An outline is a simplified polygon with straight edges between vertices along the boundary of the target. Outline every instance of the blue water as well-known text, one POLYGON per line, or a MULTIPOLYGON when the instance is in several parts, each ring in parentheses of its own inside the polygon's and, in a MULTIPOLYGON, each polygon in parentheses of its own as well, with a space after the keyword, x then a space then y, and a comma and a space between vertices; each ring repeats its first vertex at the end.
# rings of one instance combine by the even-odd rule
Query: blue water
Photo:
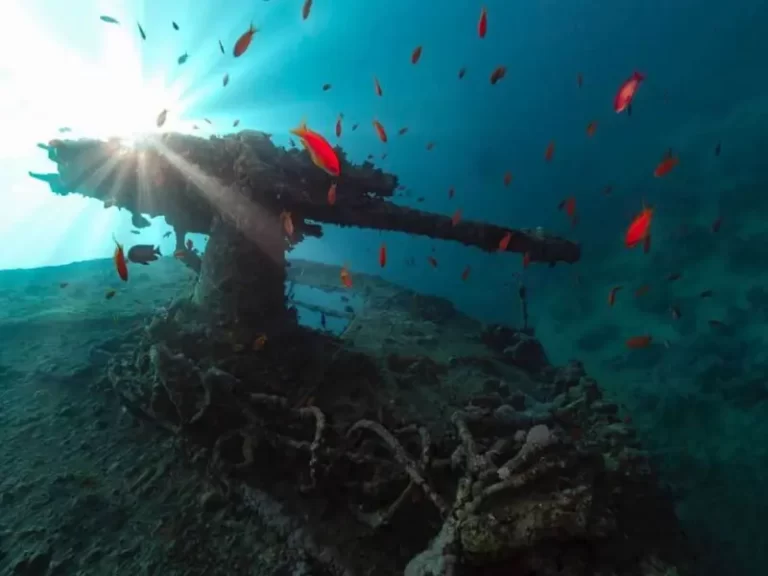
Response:
MULTIPOLYGON (((746 293, 766 282, 765 167, 768 100, 766 73, 768 4, 758 1, 662 0, 492 0, 480 1, 315 0, 308 20, 302 21, 300 0, 210 2, 174 0, 155 2, 5 0, 0 7, 0 19, 11 33, 0 34, 0 269, 35 268, 112 256, 112 238, 158 245, 168 254, 174 247, 162 218, 133 237, 130 214, 78 196, 58 197, 26 174, 54 169, 36 143, 59 137, 132 137, 154 129, 159 110, 169 109, 165 130, 222 135, 233 125, 273 133, 275 142, 288 145, 289 131, 303 119, 330 138, 338 115, 344 113, 343 148, 356 163, 374 153, 376 165, 397 174, 412 193, 395 202, 449 215, 460 207, 466 220, 486 220, 509 227, 541 227, 582 243, 582 261, 572 266, 522 268, 520 255, 499 255, 421 237, 326 227, 323 238, 305 240, 289 256, 348 266, 420 291, 447 297, 461 310, 488 322, 519 322, 515 282, 520 274, 529 288, 532 323, 555 362, 579 356, 609 391, 632 408, 645 442, 659 452, 670 482, 695 492, 678 509, 694 542, 721 574, 763 574, 768 543, 761 525, 768 508, 762 489, 768 469, 768 390, 757 383, 768 376, 761 353, 768 331, 765 305, 746 293), (644 202, 655 207, 653 250, 648 256, 624 248, 621 234, 644 202), (611 108, 616 90, 636 69, 646 75, 628 116, 611 108), (230 49, 252 21, 259 30, 245 56, 233 60, 230 49), (659 344, 649 351, 626 352, 625 338, 650 333, 659 344), (670 147, 681 163, 665 178, 654 178, 653 170, 670 147), (556 205, 567 196, 575 196, 581 221, 574 229, 556 205), (488 8, 490 30, 483 40, 475 32, 481 4, 488 8), (391 141, 382 145, 370 124, 375 117, 387 127, 391 141), (383 241, 388 245, 389 265, 380 271, 376 252, 383 241), (499 65, 507 66, 506 78, 491 86, 489 75, 499 65), (609 288, 624 284, 613 309, 606 302, 609 288), (647 299, 635 298, 634 290, 645 283, 652 287, 647 299), (717 334, 707 322, 724 321, 731 330, 717 334), (668 307, 682 304, 683 318, 672 321, 668 307), (424 46, 420 62, 411 65, 410 54, 417 45, 424 46), (553 161, 543 161, 548 142, 556 142, 553 161), (674 286, 664 280, 672 271, 684 274, 674 286), (374 94, 373 76, 381 81, 384 97, 374 94), (722 216, 722 230, 712 234, 710 224, 722 216), (707 288, 716 291, 713 300, 696 297, 707 288), (468 263, 473 273, 466 283, 459 276, 468 263), (431 253, 441 263, 436 270, 425 263, 431 253), (585 133, 590 121, 599 123, 593 138, 585 133), (103 13, 119 20, 117 25, 98 20, 103 13), (502 183, 507 170, 515 177, 510 187, 502 183), (138 34, 137 21, 148 35, 144 42, 138 34), (728 373, 713 376, 712 363, 728 373)), ((317 323, 317 313, 299 310, 303 322, 317 323)), ((332 318, 328 330, 340 331, 344 321, 332 318)))

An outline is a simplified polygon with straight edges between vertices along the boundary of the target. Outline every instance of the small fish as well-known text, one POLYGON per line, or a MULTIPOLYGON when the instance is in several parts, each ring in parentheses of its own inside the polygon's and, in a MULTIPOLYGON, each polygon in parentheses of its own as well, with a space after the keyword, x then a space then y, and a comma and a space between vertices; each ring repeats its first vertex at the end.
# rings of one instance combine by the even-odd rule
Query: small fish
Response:
POLYGON ((163 238, 169 238, 172 233, 172 231, 167 231, 164 235, 163 233, 163 238))
POLYGON ((675 272, 676 273, 671 273, 667 276, 667 280, 670 281, 675 281, 681 278, 681 273, 675 272))
POLYGON ((711 232, 715 233, 719 232, 722 223, 722 219, 723 218, 719 217, 712 223, 711 228, 711 232))
POLYGON ((710 289, 701 292, 699 295, 700 298, 708 298, 713 296, 714 295, 714 291, 710 289))
POLYGON ((239 119, 235 119, 233 123, 233 127, 237 127, 239 125, 240 121, 239 119))
POLYGON ((498 251, 506 251, 510 242, 512 235, 512 233, 508 231, 501 239, 498 246, 498 251))
POLYGON ((434 148, 435 144, 434 142, 428 142, 426 146, 426 150, 429 151, 430 151, 434 148))
POLYGON ((721 144, 722 143, 718 142, 715 148, 714 153, 716 157, 719 157, 721 152, 721 144))
POLYGON ((644 295, 647 294, 650 289, 651 288, 647 285, 641 285, 635 292, 635 297, 639 297, 644 295))
POLYGON ((340 274, 340 278, 343 285, 347 288, 351 288, 353 284, 351 276, 348 270, 346 265, 341 268, 340 274))
POLYGON ((549 163, 552 159, 554 154, 555 148, 555 143, 554 141, 550 141, 545 151, 545 161, 549 163))
POLYGON ((596 121, 592 121, 588 123, 586 130, 588 137, 592 137, 595 134, 597 126, 597 122, 596 121))
POLYGON ((725 323, 719 320, 712 319, 708 321, 708 324, 713 328, 721 328, 725 327, 725 323))
POLYGON ((375 91, 378 96, 383 96, 383 92, 379 81, 377 77, 374 77, 374 85, 375 91))
POLYGON ((652 340, 652 336, 648 335, 643 335, 639 336, 635 336, 630 338, 626 341, 626 347, 630 349, 637 349, 646 348, 651 345, 652 340))
POLYGON ((289 145, 293 148, 297 147, 295 141, 291 138, 289 138, 289 145))
POLYGON ((59 286, 61 289, 66 288, 69 284, 69 282, 61 282, 59 285, 59 286))
POLYGON ((608 303, 611 307, 615 304, 616 293, 624 287, 620 285, 611 288, 609 292, 608 299, 608 303))
POLYGON ((337 191, 336 190, 337 185, 335 182, 330 185, 327 195, 327 200, 328 204, 332 206, 335 204, 336 200, 337 191))
POLYGON ((302 9, 302 19, 305 20, 309 17, 312 5, 312 0, 305 0, 302 9))
POLYGON ((324 312, 321 312, 321 317, 320 319, 321 327, 326 330, 327 324, 326 316, 324 312))
POLYGON ((408 132, 408 128, 406 127, 404 127, 398 130, 398 135, 402 136, 408 132))
POLYGON ((186 63, 189 57, 188 53, 186 52, 180 56, 177 60, 178 65, 182 65, 186 63))
POLYGON ((578 73, 577 76, 577 84, 578 88, 581 88, 583 83, 583 77, 581 73, 578 73))
POLYGON ((223 87, 225 87, 228 85, 230 77, 228 73, 225 73, 225 74, 222 81, 223 87))
POLYGON ((679 162, 679 158, 672 153, 671 148, 667 154, 657 166, 654 171, 654 177, 662 177, 672 171, 672 170, 679 162))
POLYGON ((149 262, 158 260, 158 256, 162 256, 159 247, 155 247, 151 245, 134 245, 129 250, 127 256, 129 261, 147 266, 149 262))
POLYGON ((523 254, 522 263, 524 269, 525 269, 529 266, 531 261, 531 257, 530 252, 526 252, 523 254))
POLYGON ((146 40, 146 35, 141 24, 137 22, 137 26, 142 40, 146 40))
POLYGON ((343 114, 339 114, 337 118, 337 121, 335 127, 335 131, 337 138, 341 137, 342 133, 342 126, 343 114))
POLYGON ((115 24, 119 24, 119 22, 116 18, 106 15, 102 15, 101 17, 100 15, 100 20, 106 23, 115 24))
POLYGON ((603 195, 608 196, 610 196, 613 190, 613 186, 611 185, 607 185, 603 190, 603 195))
POLYGON ((422 46, 420 45, 413 49, 411 56, 411 61, 413 65, 417 64, 421 56, 422 52, 422 46))
POLYGON ((351 129, 352 131, 356 131, 357 127, 358 129, 358 124, 356 123, 354 124, 353 124, 351 129))
POLYGON ((378 137, 383 143, 387 143, 387 135, 385 130, 382 124, 377 120, 373 120, 373 125, 377 133, 378 137))
POLYGON ((506 66, 499 66, 491 73, 490 80, 490 84, 494 85, 505 76, 506 72, 506 66))
POLYGON ((643 245, 643 250, 644 254, 648 254, 650 252, 651 246, 651 235, 649 234, 644 238, 643 245))
POLYGON ((247 50, 250 45, 252 41, 253 37, 258 30, 251 23, 248 30, 241 35, 236 42, 233 51, 233 56, 238 57, 242 55, 247 50))
POLYGON ((466 69, 467 68, 463 67, 459 69, 458 74, 458 79, 463 79, 466 73, 466 69))
POLYGON ((486 37, 487 31, 487 11, 485 7, 482 6, 478 23, 478 35, 481 39, 486 37))
POLYGON ((631 104, 641 82, 645 79, 643 75, 635 71, 632 76, 621 85, 614 99, 614 109, 616 113, 620 113, 626 110, 631 116, 631 104))
POLYGON ((174 30, 178 31, 179 29, 179 28, 178 24, 174 21, 172 21, 172 26, 174 30))
POLYGON ((455 191, 453 187, 450 187, 448 191, 448 198, 451 199, 454 197, 455 193, 455 191))
POLYGON ((120 278, 124 281, 128 281, 128 273, 126 261, 124 252, 123 247, 113 236, 113 239, 116 245, 115 251, 113 257, 115 268, 120 278))
POLYGON ((212 121, 209 119, 208 118, 204 118, 204 120, 207 124, 212 125, 212 121))
POLYGON ((561 201, 558 205, 558 209, 565 212, 569 218, 573 221, 576 217, 576 199, 573 197, 568 197, 561 201))
POLYGON ((381 158, 383 160, 385 160, 387 158, 388 154, 385 152, 386 153, 382 153, 381 158))
POLYGON ((331 89, 333 84, 327 83, 323 85, 322 88, 323 91, 327 91, 331 89))
POLYGON ((509 187, 511 185, 513 177, 511 172, 507 171, 504 175, 504 180, 503 178, 504 185, 505 187, 509 187))
POLYGON ((434 268, 437 268, 438 264, 437 260, 432 256, 428 256, 427 259, 428 263, 434 268))
POLYGON ((112 289, 105 291, 105 299, 107 299, 108 300, 113 298, 116 294, 116 290, 112 289))
POLYGON ((313 163, 328 174, 332 176, 339 176, 340 172, 340 161, 334 149, 322 135, 308 128, 306 122, 302 122, 299 126, 291 131, 292 134, 297 136, 303 145, 307 150, 313 163))
POLYGON ((289 238, 292 238, 295 230, 290 212, 283 211, 280 216, 281 221, 284 229, 289 238))
POLYGON ((386 245, 382 243, 380 246, 379 251, 379 264, 381 268, 384 268, 386 264, 387 260, 387 252, 386 245))
POLYGON ((140 233, 140 231, 136 230, 131 230, 130 232, 135 235, 139 235, 140 233))
POLYGON ((265 346, 268 340, 267 336, 264 334, 262 334, 255 339, 252 347, 254 351, 261 351, 265 346))
POLYGON ((456 226, 460 221, 462 216, 462 213, 461 209, 457 209, 454 213, 451 219, 452 226, 456 226))
POLYGON ((628 228, 625 237, 625 244, 627 248, 632 248, 644 241, 646 236, 649 235, 653 216, 653 208, 648 208, 644 206, 640 214, 633 219, 628 228))
POLYGON ((672 305, 669 309, 673 320, 677 320, 681 317, 681 313, 680 312, 679 307, 672 305))
POLYGON ((220 50, 222 54, 225 54, 225 50, 222 42, 219 40, 218 42, 220 50))
POLYGON ((470 276, 471 268, 468 264, 463 271, 461 275, 461 277, 462 281, 466 281, 469 277, 470 276))
POLYGON ((165 123, 167 118, 167 113, 169 112, 165 109, 163 109, 158 116, 156 120, 156 124, 158 128, 162 127, 165 123))

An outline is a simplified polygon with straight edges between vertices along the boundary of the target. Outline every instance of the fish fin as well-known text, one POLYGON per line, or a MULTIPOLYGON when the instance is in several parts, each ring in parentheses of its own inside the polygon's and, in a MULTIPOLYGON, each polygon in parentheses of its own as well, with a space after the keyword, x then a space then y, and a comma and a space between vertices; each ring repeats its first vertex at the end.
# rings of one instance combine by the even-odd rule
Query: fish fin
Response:
POLYGON ((162 256, 162 254, 158 245, 156 248, 155 246, 154 253, 157 254, 158 256, 162 256))
POLYGON ((148 264, 148 262, 144 261, 138 261, 140 262, 136 262, 136 263, 147 266, 148 264))
POLYGON ((301 139, 303 139, 304 135, 306 134, 308 130, 306 118, 303 118, 299 125, 295 128, 289 131, 291 134, 295 135, 301 139))

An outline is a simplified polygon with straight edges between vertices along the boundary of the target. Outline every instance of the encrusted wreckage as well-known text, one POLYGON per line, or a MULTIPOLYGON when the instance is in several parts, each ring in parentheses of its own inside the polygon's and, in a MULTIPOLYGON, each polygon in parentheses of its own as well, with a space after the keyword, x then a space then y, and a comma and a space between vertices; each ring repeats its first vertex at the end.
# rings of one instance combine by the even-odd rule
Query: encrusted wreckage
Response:
MULTIPOLYGON (((51 142, 49 154, 58 164, 58 175, 42 175, 57 193, 79 192, 140 214, 163 215, 174 228, 180 248, 188 231, 211 235, 200 263, 196 287, 131 335, 109 362, 109 382, 128 412, 177 436, 187 456, 221 491, 242 503, 293 544, 295 566, 304 566, 306 574, 348 576, 409 575, 666 576, 691 574, 685 539, 633 433, 577 362, 563 368, 552 367, 531 331, 489 326, 477 339, 488 355, 456 356, 445 362, 399 350, 381 359, 355 348, 354 328, 338 337, 300 327, 284 293, 286 248, 304 236, 321 234, 320 222, 402 231, 458 241, 492 251, 507 230, 490 224, 463 222, 453 227, 448 217, 416 211, 385 201, 397 188, 397 180, 368 164, 353 166, 343 159, 336 206, 326 204, 328 181, 303 152, 276 148, 265 134, 245 132, 225 138, 201 139, 171 133, 126 151, 119 142, 51 142), (294 214, 295 236, 286 240, 278 216, 283 209, 294 214)), ((533 262, 577 261, 578 245, 539 232, 513 231, 508 250, 529 253, 533 262)), ((437 323, 448 304, 421 296, 419 313, 437 323)), ((367 314, 407 315, 398 296, 377 309, 371 292, 367 314)))

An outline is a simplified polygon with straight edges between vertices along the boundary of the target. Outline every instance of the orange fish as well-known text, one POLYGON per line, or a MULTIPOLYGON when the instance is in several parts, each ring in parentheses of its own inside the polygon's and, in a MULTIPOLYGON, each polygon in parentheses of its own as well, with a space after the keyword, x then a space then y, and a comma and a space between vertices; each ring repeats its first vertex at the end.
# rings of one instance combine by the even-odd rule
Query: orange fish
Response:
POLYGON ((384 268, 386 264, 387 260, 387 252, 386 245, 382 243, 379 250, 379 264, 381 268, 384 268))
POLYGON ((595 121, 591 121, 587 126, 586 131, 588 136, 591 137, 595 134, 597 126, 597 122, 595 121))
POLYGON ((529 265, 531 261, 531 257, 529 252, 525 252, 523 256, 522 265, 523 263, 523 268, 527 268, 529 265))
POLYGON ((427 259, 430 265, 434 268, 435 268, 438 266, 438 262, 437 261, 434 257, 430 256, 428 256, 427 259))
POLYGON ((454 213, 451 220, 453 226, 455 226, 460 222, 462 214, 462 211, 458 208, 454 213))
POLYGON ((341 137, 342 131, 342 124, 343 114, 339 114, 337 120, 335 127, 335 131, 337 138, 341 137))
POLYGON ((471 270, 471 268, 468 264, 463 271, 461 275, 461 277, 462 281, 466 281, 469 277, 471 270))
POLYGON ((504 176, 504 184, 507 188, 511 183, 513 178, 511 172, 507 171, 504 176))
POLYGON ((624 287, 620 285, 614 287, 609 291, 608 302, 609 306, 613 306, 615 302, 616 294, 617 292, 623 288, 624 287))
POLYGON ((459 70, 458 74, 458 78, 460 79, 463 79, 466 73, 466 68, 463 68, 463 67, 459 70))
POLYGON ((448 195, 449 199, 452 199, 454 197, 455 193, 455 191, 453 187, 450 187, 448 191, 448 195))
POLYGON ((552 140, 548 145, 545 152, 545 161, 549 162, 552 160, 554 153, 555 148, 555 144, 552 140))
POLYGON ((374 120, 373 125, 375 129, 380 140, 385 143, 387 142, 387 135, 385 130, 382 124, 378 120, 374 120))
POLYGON ((421 56, 422 52, 422 46, 418 45, 413 51, 411 56, 411 60, 412 64, 416 64, 419 60, 421 56))
POLYGON ((648 335, 643 335, 639 336, 635 336, 630 338, 626 341, 626 347, 630 349, 639 349, 648 347, 650 345, 652 340, 652 336, 648 335))
POLYGON ((635 297, 639 297, 644 295, 649 292, 650 287, 647 285, 641 285, 635 292, 635 297))
POLYGON ((383 92, 379 81, 375 76, 374 78, 374 85, 375 91, 378 96, 383 96, 383 92))
POLYGON ((305 20, 309 17, 312 5, 312 0, 305 0, 305 1, 302 8, 302 18, 305 20))
POLYGON ((643 207, 641 212, 631 223, 626 233, 625 240, 625 247, 632 248, 644 241, 649 234, 653 216, 653 209, 651 208, 643 207))
POLYGON ((288 236, 291 237, 293 236, 295 229, 292 221, 291 212, 283 211, 280 216, 281 221, 285 231, 288 236))
POLYGON ((251 22, 248 30, 241 35, 237 41, 234 47, 233 52, 233 57, 238 57, 242 55, 248 48, 252 40, 254 35, 258 31, 251 22))
POLYGON ((509 244, 512 236, 511 232, 506 232, 506 233, 501 239, 498 246, 498 251, 506 251, 509 244))
POLYGON ((501 79, 505 76, 506 72, 506 66, 498 66, 492 73, 490 77, 490 84, 494 85, 501 79))
POLYGON ((654 171, 654 176, 658 178, 663 176, 669 173, 679 162, 679 158, 673 154, 670 149, 667 154, 661 162, 657 166, 654 171))
POLYGON ((403 135, 407 133, 408 129, 407 127, 403 127, 398 131, 398 135, 403 135))
POLYGON ((313 163, 331 176, 338 176, 340 173, 340 162, 334 150, 325 138, 321 135, 308 128, 306 122, 302 122, 300 126, 290 131, 293 134, 300 138, 303 145, 308 152, 313 163))
POLYGON ((115 267, 118 274, 120 278, 124 281, 128 281, 128 273, 126 261, 124 253, 123 246, 117 242, 113 235, 113 239, 116 245, 116 247, 113 258, 115 267))
POLYGON ((327 195, 327 200, 328 204, 332 206, 335 204, 336 200, 337 191, 336 190, 337 185, 336 183, 332 183, 329 188, 327 195))
POLYGON ((340 278, 343 285, 347 288, 351 288, 353 284, 351 276, 345 264, 340 271, 340 278))
POLYGON ((620 113, 629 108, 641 82, 645 79, 643 75, 635 71, 632 76, 621 85, 615 97, 614 104, 614 109, 616 113, 620 113))
POLYGON ((482 7, 478 23, 478 34, 480 38, 485 38, 487 31, 487 11, 485 7, 482 7))

